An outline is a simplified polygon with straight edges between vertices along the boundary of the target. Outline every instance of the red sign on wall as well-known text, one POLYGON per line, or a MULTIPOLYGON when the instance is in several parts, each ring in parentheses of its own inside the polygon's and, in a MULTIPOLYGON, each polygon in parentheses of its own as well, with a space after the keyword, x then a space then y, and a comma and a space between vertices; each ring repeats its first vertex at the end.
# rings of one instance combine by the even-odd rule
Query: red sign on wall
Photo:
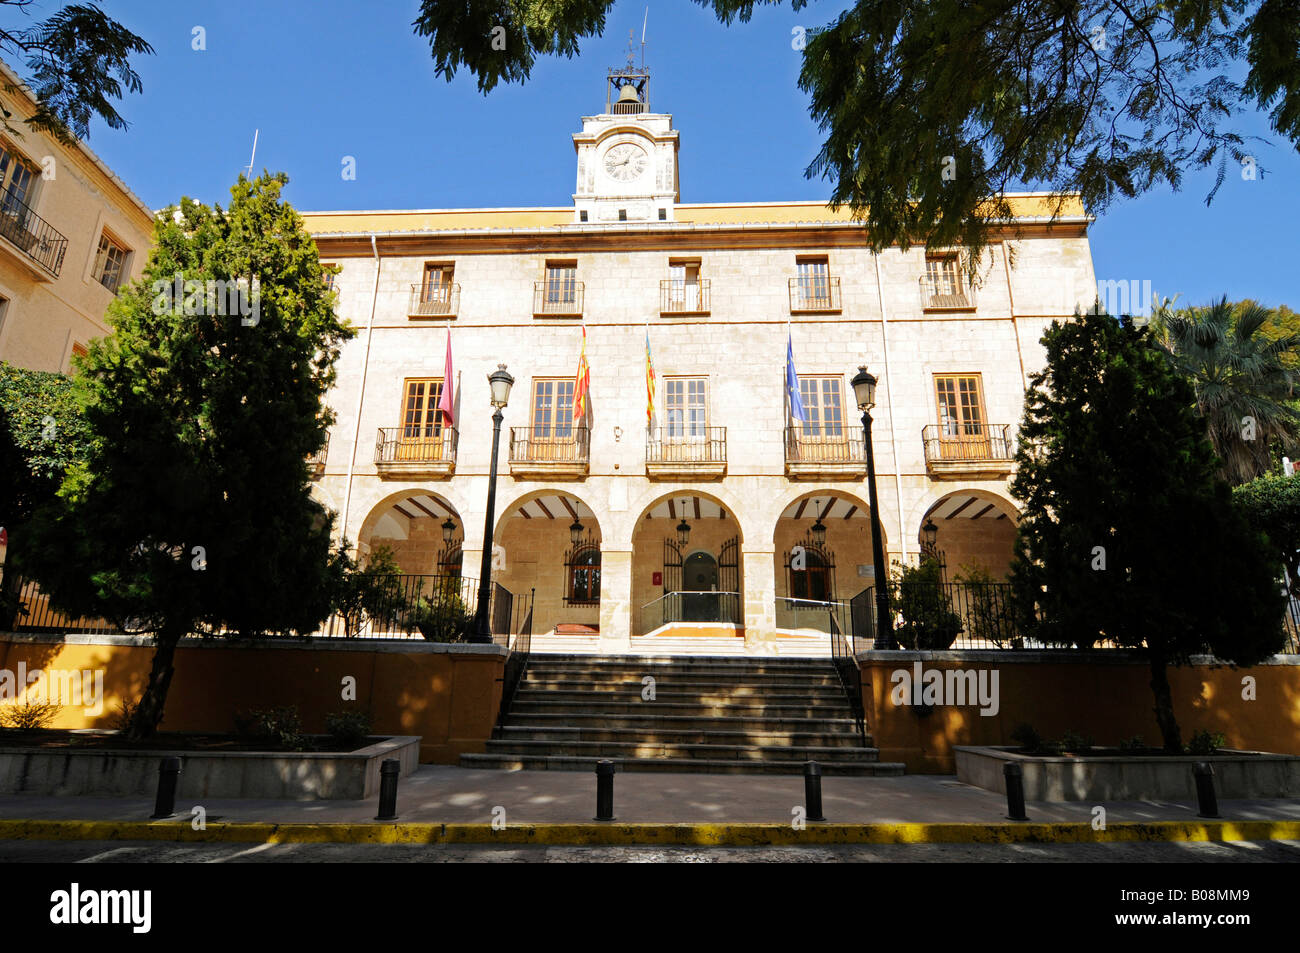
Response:
POLYGON ((662 585, 662 572, 654 572, 652 575, 652 584, 656 586, 662 585))

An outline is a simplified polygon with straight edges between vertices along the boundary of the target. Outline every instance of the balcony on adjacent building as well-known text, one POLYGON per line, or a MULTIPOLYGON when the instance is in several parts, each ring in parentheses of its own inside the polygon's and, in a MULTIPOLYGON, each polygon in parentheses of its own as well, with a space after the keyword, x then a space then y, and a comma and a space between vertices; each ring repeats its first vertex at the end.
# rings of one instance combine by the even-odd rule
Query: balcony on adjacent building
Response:
POLYGON ((862 432, 853 425, 810 422, 787 427, 785 433, 785 472, 792 479, 859 479, 865 477, 865 451, 862 432))
POLYGON ((456 428, 438 425, 385 428, 378 429, 374 463, 381 479, 430 478, 448 477, 454 472, 458 433, 456 428))
POLYGON ((686 480, 716 479, 726 475, 726 427, 708 427, 690 428, 680 426, 661 428, 647 437, 646 454, 646 473, 651 478, 666 478, 686 480))
POLYGON ((460 287, 458 283, 424 286, 412 284, 408 312, 408 317, 453 318, 458 314, 460 287))
POLYGON ((702 279, 695 281, 683 281, 671 279, 665 279, 660 281, 660 315, 708 315, 710 311, 710 279, 702 279))
POLYGON ((841 311, 840 277, 821 274, 814 274, 789 279, 789 305, 791 313, 837 313, 841 311))
POLYGON ((10 194, 0 198, 0 234, 9 244, 0 244, 0 248, 5 248, 34 274, 45 280, 59 276, 67 250, 68 239, 15 196, 10 194), (17 250, 20 254, 15 254, 10 246, 17 250))
POLYGON ((330 437, 327 432, 323 446, 315 453, 308 457, 308 464, 310 476, 312 480, 320 479, 324 473, 326 461, 328 454, 330 437))
POLYGON ((534 316, 557 317, 581 317, 583 313, 584 283, 576 280, 561 280, 557 281, 535 281, 535 287, 533 311, 534 316))
POLYGON ((924 426, 922 434, 927 472, 933 478, 949 477, 967 479, 1004 477, 1012 472, 1015 449, 1011 425, 981 424, 962 422, 945 426, 936 424, 924 426))
POLYGON ((971 285, 961 282, 956 276, 945 273, 932 273, 919 278, 919 288, 922 311, 972 311, 976 309, 976 289, 971 285))
POLYGON ((523 477, 546 478, 580 478, 587 476, 589 464, 589 427, 555 426, 545 427, 529 426, 510 428, 509 465, 512 475, 523 477))

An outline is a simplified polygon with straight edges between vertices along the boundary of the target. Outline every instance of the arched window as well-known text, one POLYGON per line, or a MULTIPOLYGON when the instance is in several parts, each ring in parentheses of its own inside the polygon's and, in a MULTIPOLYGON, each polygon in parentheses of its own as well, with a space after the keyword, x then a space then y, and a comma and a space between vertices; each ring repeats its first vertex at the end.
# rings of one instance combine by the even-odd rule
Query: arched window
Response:
MULTIPOLYGON (((808 537, 787 553, 786 561, 789 583, 789 595, 791 599, 815 602, 828 602, 834 600, 834 557, 830 551, 819 546, 808 537)), ((795 608, 801 607, 796 603, 795 608)))
POLYGON ((463 556, 461 547, 458 543, 441 551, 439 555, 437 574, 441 576, 446 576, 459 578, 462 574, 462 568, 463 556))
POLYGON ((601 553, 598 545, 587 544, 570 551, 566 563, 567 574, 566 595, 566 603, 574 605, 594 605, 599 603, 600 593, 600 575, 601 553))

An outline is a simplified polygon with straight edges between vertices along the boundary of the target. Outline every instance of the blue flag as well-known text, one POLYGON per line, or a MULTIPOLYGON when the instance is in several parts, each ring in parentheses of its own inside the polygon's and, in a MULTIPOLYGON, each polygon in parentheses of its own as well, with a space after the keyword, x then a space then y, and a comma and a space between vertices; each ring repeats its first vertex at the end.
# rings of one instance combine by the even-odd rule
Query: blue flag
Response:
POLYGON ((807 422, 807 416, 802 402, 799 381, 794 367, 792 347, 792 339, 788 334, 787 348, 786 383, 787 394, 791 417, 801 422, 807 422))

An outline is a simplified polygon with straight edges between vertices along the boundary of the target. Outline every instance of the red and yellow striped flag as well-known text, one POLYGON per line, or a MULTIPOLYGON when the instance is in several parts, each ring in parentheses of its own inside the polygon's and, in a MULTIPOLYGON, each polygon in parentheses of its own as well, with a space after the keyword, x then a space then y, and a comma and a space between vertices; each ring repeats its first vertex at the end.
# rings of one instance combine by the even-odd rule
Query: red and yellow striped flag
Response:
POLYGON ((647 328, 646 335, 646 378, 647 400, 647 427, 652 427, 654 416, 654 406, 656 386, 649 339, 647 328))
POLYGON ((582 344, 580 358, 575 380, 573 407, 573 420, 575 424, 586 414, 588 401, 587 396, 589 385, 589 369, 586 357, 586 331, 585 324, 582 328, 582 344))

